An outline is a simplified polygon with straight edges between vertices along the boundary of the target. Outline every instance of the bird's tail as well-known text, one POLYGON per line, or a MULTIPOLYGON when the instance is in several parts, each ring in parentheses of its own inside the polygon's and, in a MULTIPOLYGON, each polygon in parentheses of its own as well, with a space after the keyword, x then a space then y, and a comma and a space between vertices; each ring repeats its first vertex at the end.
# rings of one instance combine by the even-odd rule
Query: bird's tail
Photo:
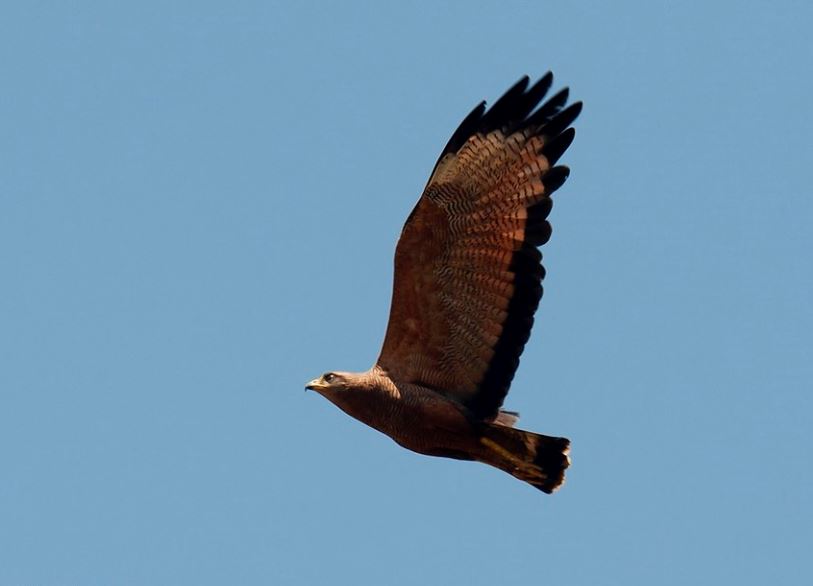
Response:
POLYGON ((480 438, 480 442, 484 449, 483 461, 504 471, 530 484, 548 494, 552 493, 563 484, 565 469, 570 465, 569 452, 570 442, 567 438, 552 437, 512 428, 497 423, 487 424, 480 438))

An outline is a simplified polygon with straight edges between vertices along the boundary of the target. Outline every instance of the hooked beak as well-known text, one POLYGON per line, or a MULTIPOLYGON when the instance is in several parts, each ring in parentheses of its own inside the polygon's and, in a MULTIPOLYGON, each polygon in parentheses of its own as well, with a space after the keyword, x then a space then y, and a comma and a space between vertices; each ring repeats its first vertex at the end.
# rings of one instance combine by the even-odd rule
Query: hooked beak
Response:
POLYGON ((318 391, 317 392, 326 387, 326 386, 321 379, 314 379, 307 384, 305 388, 306 392, 308 390, 318 391))

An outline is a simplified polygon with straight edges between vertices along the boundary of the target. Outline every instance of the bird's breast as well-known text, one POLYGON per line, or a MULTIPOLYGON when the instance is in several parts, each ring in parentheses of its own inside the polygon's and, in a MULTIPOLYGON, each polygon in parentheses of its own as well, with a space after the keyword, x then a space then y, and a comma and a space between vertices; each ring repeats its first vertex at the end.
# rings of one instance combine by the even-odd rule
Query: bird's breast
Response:
POLYGON ((343 405, 338 405, 348 414, 388 436, 404 447, 420 453, 433 453, 440 449, 456 448, 460 445, 469 443, 473 434, 473 426, 463 407, 453 401, 427 388, 409 384, 399 384, 395 393, 391 389, 369 392, 343 405))

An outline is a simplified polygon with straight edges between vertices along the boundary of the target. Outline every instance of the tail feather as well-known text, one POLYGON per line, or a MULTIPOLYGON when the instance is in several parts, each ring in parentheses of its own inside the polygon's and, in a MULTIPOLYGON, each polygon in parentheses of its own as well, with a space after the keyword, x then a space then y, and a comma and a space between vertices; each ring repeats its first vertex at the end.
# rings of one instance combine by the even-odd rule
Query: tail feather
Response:
POLYGON ((487 424, 480 441, 485 450, 483 461, 502 470, 548 494, 552 493, 563 484, 565 471, 570 464, 569 454, 570 442, 567 438, 552 437, 512 428, 497 424, 487 424))

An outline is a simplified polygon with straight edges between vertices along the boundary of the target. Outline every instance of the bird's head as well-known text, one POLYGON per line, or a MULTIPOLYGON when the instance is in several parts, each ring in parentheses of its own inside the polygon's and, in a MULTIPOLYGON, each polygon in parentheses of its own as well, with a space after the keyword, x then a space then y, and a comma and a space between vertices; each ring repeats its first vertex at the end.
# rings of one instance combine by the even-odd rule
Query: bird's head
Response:
POLYGON ((306 386, 306 390, 313 390, 351 416, 371 425, 374 420, 377 402, 369 400, 371 393, 384 392, 381 387, 379 377, 373 376, 369 373, 358 373, 329 371, 320 377, 309 382, 306 386))
POLYGON ((309 382, 306 386, 306 390, 313 390, 324 395, 330 395, 347 389, 350 385, 349 377, 347 373, 327 372, 320 377, 309 382))

